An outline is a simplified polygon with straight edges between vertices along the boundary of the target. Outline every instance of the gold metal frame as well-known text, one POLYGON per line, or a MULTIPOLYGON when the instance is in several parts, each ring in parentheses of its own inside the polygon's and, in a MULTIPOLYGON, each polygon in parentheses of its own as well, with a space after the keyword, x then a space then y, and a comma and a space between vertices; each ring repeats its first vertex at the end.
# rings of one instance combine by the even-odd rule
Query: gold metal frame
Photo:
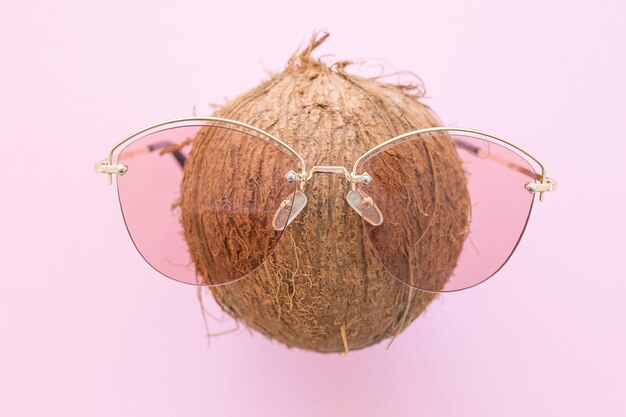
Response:
POLYGON ((224 118, 214 117, 191 117, 185 118, 174 119, 149 126, 130 135, 115 145, 109 152, 107 158, 95 164, 95 172, 108 174, 109 180, 109 184, 112 184, 112 174, 122 175, 127 171, 124 167, 113 163, 115 151, 125 144, 137 138, 144 133, 160 127, 169 125, 190 122, 219 122, 231 124, 249 129, 260 134, 282 146, 299 159, 302 167, 302 175, 306 175, 305 166, 305 161, 294 149, 273 135, 260 129, 242 122, 237 121, 224 118))
POLYGON ((358 166, 365 158, 390 145, 411 137, 434 132, 450 132, 469 133, 481 136, 490 140, 503 143, 523 154, 537 164, 541 170, 536 182, 526 184, 526 188, 530 193, 540 193, 540 201, 543 201, 544 193, 555 190, 557 185, 555 181, 547 177, 546 168, 538 159, 526 150, 500 137, 479 130, 453 127, 436 127, 417 130, 405 133, 390 139, 368 150, 355 161, 351 173, 344 166, 314 166, 307 172, 304 159, 297 151, 275 136, 263 130, 248 124, 234 120, 217 117, 191 117, 170 120, 153 125, 136 132, 127 137, 115 145, 108 153, 108 157, 95 165, 96 172, 108 174, 110 185, 112 181, 112 175, 123 175, 127 169, 121 164, 113 164, 115 151, 125 144, 145 133, 160 127, 175 124, 190 122, 218 122, 240 126, 258 133, 275 142, 293 154, 301 162, 302 171, 296 174, 294 179, 299 181, 302 189, 315 173, 340 173, 351 183, 353 191, 355 183, 363 182, 367 184, 372 178, 367 173, 357 174, 358 166))
POLYGON ((532 193, 539 192, 540 196, 540 201, 543 201, 543 196, 544 192, 554 191, 557 185, 555 181, 547 177, 546 168, 537 158, 524 149, 500 137, 478 130, 465 128, 447 127, 432 127, 418 130, 402 134, 386 141, 365 152, 355 162, 353 166, 352 175, 355 175, 360 163, 367 157, 384 148, 402 140, 423 134, 436 132, 461 133, 469 133, 481 136, 487 138, 491 141, 501 142, 524 154, 528 158, 532 160, 541 168, 541 172, 538 176, 539 183, 533 182, 526 184, 525 188, 532 193))
MULTIPOLYGON (((95 172, 108 174, 109 184, 112 184, 112 176, 124 175, 128 169, 124 164, 118 163, 116 151, 123 150, 122 146, 142 137, 143 134, 165 126, 182 127, 192 123, 206 123, 229 124, 244 128, 261 135, 262 139, 269 140, 282 147, 296 157, 301 165, 300 173, 290 171, 284 175, 289 182, 299 182, 292 200, 286 200, 281 203, 275 216, 273 224, 277 230, 283 230, 300 213, 306 204, 305 186, 315 173, 326 173, 341 174, 350 184, 350 190, 346 197, 349 204, 364 220, 374 225, 382 224, 383 219, 382 214, 372 199, 362 190, 356 190, 356 183, 368 184, 373 178, 366 172, 358 173, 359 166, 368 157, 389 146, 410 138, 430 133, 444 132, 451 133, 467 133, 480 136, 489 142, 503 144, 513 151, 517 151, 525 160, 534 162, 540 169, 540 174, 535 171, 529 173, 528 168, 488 155, 480 155, 479 150, 473 151, 471 145, 460 144, 461 148, 496 161, 535 178, 524 187, 532 194, 539 193, 539 200, 543 201, 545 192, 554 191, 557 186, 556 182, 547 177, 546 168, 537 158, 524 149, 500 137, 479 130, 453 127, 435 127, 411 131, 387 140, 365 152, 355 161, 351 173, 345 166, 314 166, 307 171, 304 158, 291 147, 275 136, 261 129, 245 123, 229 119, 217 117, 190 117, 171 120, 159 123, 137 131, 116 144, 109 152, 107 158, 95 164, 95 172), (276 225, 276 219, 280 211, 286 209, 290 211, 287 219, 276 225), (294 205, 299 207, 293 209, 294 205)), ((137 154, 151 150, 138 150, 137 154)))

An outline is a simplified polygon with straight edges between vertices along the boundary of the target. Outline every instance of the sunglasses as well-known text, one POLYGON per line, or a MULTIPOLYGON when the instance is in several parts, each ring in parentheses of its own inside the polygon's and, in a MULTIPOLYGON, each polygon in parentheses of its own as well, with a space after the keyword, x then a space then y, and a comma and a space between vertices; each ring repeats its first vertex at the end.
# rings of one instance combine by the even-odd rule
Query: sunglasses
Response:
POLYGON ((338 174, 348 182, 346 201, 360 219, 362 232, 376 258, 391 275, 409 286, 428 292, 449 292, 473 287, 494 275, 508 260, 517 246, 528 222, 535 195, 543 202, 544 193, 556 190, 556 183, 547 177, 544 165, 523 149, 494 135, 472 129, 437 127, 408 132, 377 145, 360 156, 349 171, 345 166, 317 166, 307 169, 303 157, 280 139, 256 127, 237 121, 214 117, 193 117, 156 124, 132 134, 113 147, 106 158, 95 166, 96 172, 107 174, 110 184, 115 176, 121 210, 129 234, 136 248, 148 264, 167 277, 188 284, 213 286, 231 283, 252 274, 269 257, 290 224, 301 214, 307 204, 306 187, 317 173, 338 174))

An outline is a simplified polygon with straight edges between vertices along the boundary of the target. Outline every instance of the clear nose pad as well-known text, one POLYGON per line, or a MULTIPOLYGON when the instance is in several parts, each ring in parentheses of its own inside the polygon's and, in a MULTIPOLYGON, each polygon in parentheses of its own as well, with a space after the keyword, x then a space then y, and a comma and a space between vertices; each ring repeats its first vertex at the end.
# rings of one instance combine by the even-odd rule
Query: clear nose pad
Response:
POLYGON ((272 225, 275 230, 279 231, 284 230, 305 207, 308 199, 302 190, 297 190, 292 201, 291 197, 282 201, 273 218, 272 225))
POLYGON ((367 222, 375 226, 381 225, 383 222, 383 214, 371 197, 361 190, 350 190, 346 196, 346 199, 350 206, 367 222))

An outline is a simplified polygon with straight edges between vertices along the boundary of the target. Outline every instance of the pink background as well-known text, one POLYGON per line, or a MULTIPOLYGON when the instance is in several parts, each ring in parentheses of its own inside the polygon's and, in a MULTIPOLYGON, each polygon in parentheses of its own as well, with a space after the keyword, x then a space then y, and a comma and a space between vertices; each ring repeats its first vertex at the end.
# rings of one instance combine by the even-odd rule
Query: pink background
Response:
MULTIPOLYGON (((59 0, 7 2, 0 13, 0 136, 3 154, 0 279, 0 416, 478 416, 625 415, 626 327, 624 250, 626 246, 625 198, 626 130, 625 92, 626 8, 622 0, 484 1, 339 2, 251 1, 104 2, 59 0), (479 128, 507 137, 535 152, 562 186, 536 207, 521 246, 497 278, 471 290, 442 296, 386 352, 382 344, 342 358, 290 350, 245 330, 213 340, 207 349, 194 289, 160 277, 137 254, 124 228, 113 187, 92 171, 92 163, 126 134, 161 120, 191 115, 194 104, 200 116, 211 113, 210 103, 220 103, 257 84, 269 70, 280 70, 291 53, 320 27, 333 33, 317 54, 334 54, 337 59, 376 58, 421 75, 431 98, 427 101, 448 124, 479 128)), ((232 321, 212 322, 213 332, 230 328, 232 321)))

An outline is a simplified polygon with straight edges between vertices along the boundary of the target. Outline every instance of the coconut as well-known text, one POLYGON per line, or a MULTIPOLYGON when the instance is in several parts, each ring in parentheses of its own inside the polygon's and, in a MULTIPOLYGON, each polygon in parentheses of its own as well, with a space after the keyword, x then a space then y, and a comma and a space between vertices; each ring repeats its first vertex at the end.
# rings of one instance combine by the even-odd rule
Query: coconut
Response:
MULTIPOLYGON (((347 183, 342 176, 319 174, 306 185, 308 203, 304 210, 286 229, 274 250, 261 266, 245 278, 230 284, 210 288, 215 300, 230 316, 264 335, 285 345, 320 352, 343 352, 366 347, 399 334, 432 303, 436 294, 415 290, 391 276, 379 262, 371 249, 360 217, 346 202, 347 183)), ((421 90, 413 86, 383 83, 374 78, 364 78, 346 73, 347 61, 327 65, 311 56, 312 51, 324 41, 329 34, 315 37, 306 48, 292 57, 283 71, 219 108, 215 116, 241 121, 264 130, 279 138, 302 155, 308 169, 315 165, 339 165, 351 171, 354 161, 362 154, 383 141, 406 132, 440 125, 431 108, 419 101, 421 90)), ((202 212, 202 190, 193 182, 198 178, 214 176, 236 176, 234 168, 220 165, 223 172, 217 172, 214 164, 204 163, 210 156, 210 149, 194 143, 185 167, 185 176, 181 189, 182 221, 192 260, 197 265, 203 264, 203 253, 197 243, 208 237, 192 225, 199 220, 192 214, 202 212)), ((437 259, 438 245, 447 245, 445 241, 433 239, 424 246, 432 259, 437 259)), ((465 213, 446 213, 446 205, 439 208, 441 218, 466 218, 465 213)), ((460 252, 460 245, 457 241, 448 255, 453 265, 460 252)), ((223 238, 217 228, 210 236, 217 242, 223 238)), ((467 222, 456 222, 458 235, 463 232, 467 222)), ((246 151, 242 153, 239 169, 246 166, 246 151)), ((427 199, 429 190, 419 190, 427 199)), ((451 147, 437 152, 454 152, 451 147)), ((455 154, 447 159, 456 161, 455 154)))

